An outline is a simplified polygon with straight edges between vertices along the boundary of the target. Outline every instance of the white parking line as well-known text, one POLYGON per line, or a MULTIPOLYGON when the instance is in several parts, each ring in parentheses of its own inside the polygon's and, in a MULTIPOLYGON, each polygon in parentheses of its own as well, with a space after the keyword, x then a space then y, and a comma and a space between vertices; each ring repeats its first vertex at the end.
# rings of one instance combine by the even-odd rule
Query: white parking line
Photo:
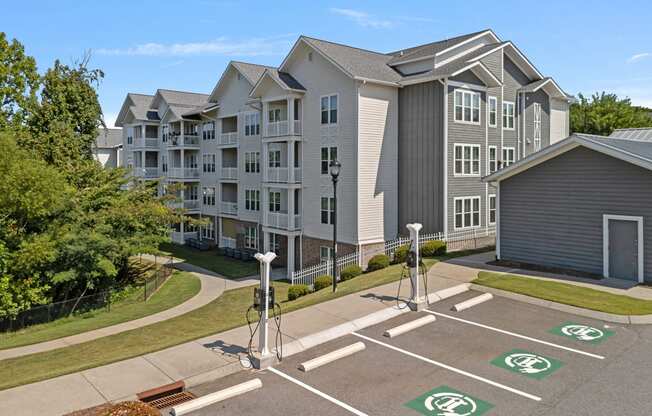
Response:
POLYGON ((603 356, 572 348, 546 341, 534 338, 520 334, 504 330, 487 325, 472 321, 429 310, 424 310, 424 312, 437 316, 446 318, 460 322, 472 325, 504 334, 534 342, 549 346, 555 348, 575 353, 602 360, 606 358, 603 356))
POLYGON ((271 367, 267 369, 273 373, 303 388, 333 403, 358 416, 368 416, 368 415, 356 409, 349 405, 338 400, 333 397, 314 388, 284 373, 274 368, 271 367))
POLYGON ((535 401, 540 401, 543 400, 539 397, 522 391, 485 378, 468 372, 433 360, 394 346, 360 334, 353 332, 352 335, 365 339, 369 341, 393 350, 442 368, 493 386, 513 393, 535 401))

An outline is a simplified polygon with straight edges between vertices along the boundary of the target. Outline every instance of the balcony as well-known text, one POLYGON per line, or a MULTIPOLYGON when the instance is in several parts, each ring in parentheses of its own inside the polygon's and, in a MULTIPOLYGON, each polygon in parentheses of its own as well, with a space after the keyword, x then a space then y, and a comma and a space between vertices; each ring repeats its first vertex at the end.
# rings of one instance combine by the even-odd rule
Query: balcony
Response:
POLYGON ((237 180, 238 176, 238 168, 236 167, 225 167, 221 168, 221 179, 226 180, 237 180))
POLYGON ((223 146, 236 146, 238 143, 238 133, 237 131, 235 132, 221 133, 218 137, 218 145, 223 146))
POLYGON ((282 121, 272 122, 268 122, 266 126, 265 132, 265 136, 269 137, 280 136, 284 136, 289 134, 288 123, 287 119, 282 121))
POLYGON ((224 201, 226 202, 221 202, 220 207, 220 212, 224 214, 231 215, 237 215, 238 211, 238 206, 237 202, 232 202, 224 201))
POLYGON ((224 237, 224 236, 220 238, 220 247, 225 248, 230 248, 235 249, 237 246, 236 239, 234 238, 228 237, 224 237))
POLYGON ((266 215, 266 226, 274 228, 289 230, 292 231, 301 229, 301 215, 289 215, 288 213, 278 212, 268 212, 266 215), (293 217, 293 224, 290 224, 291 217, 293 217))
POLYGON ((141 178, 147 179, 151 179, 158 178, 159 176, 159 169, 156 167, 144 167, 146 168, 139 167, 135 167, 133 168, 134 176, 141 178))
POLYGON ((157 138, 137 138, 133 140, 133 145, 135 149, 158 149, 159 147, 159 139, 157 138))
POLYGON ((200 145, 199 135, 171 135, 166 143, 169 148, 192 148, 199 149, 200 145))
POLYGON ((198 168, 180 168, 172 167, 174 168, 169 168, 168 173, 168 178, 183 179, 199 179, 200 175, 200 172, 198 168))
POLYGON ((274 183, 297 183, 301 182, 301 176, 302 170, 300 167, 296 168, 280 167, 275 168, 269 167, 271 168, 267 168, 266 175, 266 181, 274 183), (292 182, 290 182, 289 173, 293 168, 294 178, 292 182))
POLYGON ((176 201, 171 204, 172 209, 173 208, 180 209, 184 209, 190 211, 199 211, 200 207, 200 201, 198 200, 185 200, 183 201, 176 201))
POLYGON ((170 235, 171 238, 173 242, 181 244, 184 244, 186 240, 191 239, 196 239, 198 235, 199 234, 195 231, 191 232, 183 232, 183 233, 175 231, 172 231, 170 235))

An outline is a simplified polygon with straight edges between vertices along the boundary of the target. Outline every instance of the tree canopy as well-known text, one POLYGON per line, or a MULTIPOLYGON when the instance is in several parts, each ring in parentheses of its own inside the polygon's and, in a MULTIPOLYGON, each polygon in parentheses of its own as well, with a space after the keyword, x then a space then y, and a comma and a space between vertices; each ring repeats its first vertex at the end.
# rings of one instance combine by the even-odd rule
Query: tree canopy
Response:
POLYGON ((650 115, 650 110, 639 107, 632 106, 630 98, 619 99, 616 94, 610 94, 603 92, 600 94, 597 93, 588 98, 581 94, 579 94, 577 103, 571 105, 570 112, 570 126, 571 132, 575 132, 609 136, 615 129, 622 128, 629 128, 652 127, 652 118, 650 115))

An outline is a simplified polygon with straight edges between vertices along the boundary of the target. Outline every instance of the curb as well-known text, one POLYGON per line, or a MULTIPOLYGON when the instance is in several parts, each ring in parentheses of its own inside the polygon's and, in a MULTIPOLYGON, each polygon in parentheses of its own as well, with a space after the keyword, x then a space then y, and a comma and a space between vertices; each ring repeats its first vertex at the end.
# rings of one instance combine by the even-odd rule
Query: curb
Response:
POLYGON ((471 289, 482 292, 489 293, 517 301, 577 315, 613 323, 628 324, 652 324, 652 315, 620 315, 597 311, 587 309, 532 297, 525 295, 471 283, 471 289))

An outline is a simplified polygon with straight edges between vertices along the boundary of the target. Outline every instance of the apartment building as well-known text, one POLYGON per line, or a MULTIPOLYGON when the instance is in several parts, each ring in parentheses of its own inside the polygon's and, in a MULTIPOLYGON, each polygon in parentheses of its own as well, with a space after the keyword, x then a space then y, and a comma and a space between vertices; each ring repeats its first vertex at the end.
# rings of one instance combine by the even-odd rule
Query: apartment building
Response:
MULTIPOLYGON (((186 184, 180 198, 190 214, 210 218, 211 225, 200 231, 202 237, 224 246, 276 251, 289 273, 300 267, 314 264, 330 256, 334 206, 328 164, 336 158, 343 164, 338 189, 338 240, 340 254, 379 245, 404 233, 405 223, 420 221, 426 232, 451 232, 491 226, 495 223, 495 195, 480 178, 568 136, 568 97, 552 78, 543 76, 512 42, 500 40, 493 31, 487 30, 390 53, 381 53, 301 36, 277 68, 231 61, 210 95, 158 90, 154 96, 128 94, 116 124, 124 127, 126 160, 136 176, 186 184)), ((179 224, 172 234, 179 243, 198 232, 179 224)))

